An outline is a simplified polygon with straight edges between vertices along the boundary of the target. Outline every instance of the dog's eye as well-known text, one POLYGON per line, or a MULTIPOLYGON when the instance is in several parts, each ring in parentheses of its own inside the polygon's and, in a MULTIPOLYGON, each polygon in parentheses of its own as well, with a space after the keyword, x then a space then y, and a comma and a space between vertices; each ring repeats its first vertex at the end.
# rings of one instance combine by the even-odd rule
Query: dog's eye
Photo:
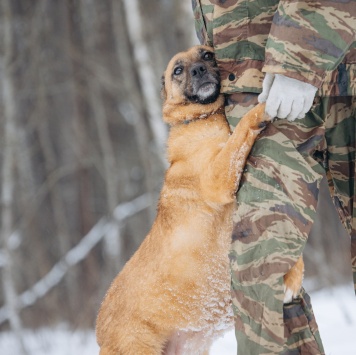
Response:
POLYGON ((175 76, 176 75, 180 75, 183 71, 183 68, 180 66, 178 67, 176 67, 173 72, 175 76))
POLYGON ((203 59, 208 61, 210 60, 213 60, 214 58, 214 54, 211 52, 206 52, 205 54, 204 52, 203 59))

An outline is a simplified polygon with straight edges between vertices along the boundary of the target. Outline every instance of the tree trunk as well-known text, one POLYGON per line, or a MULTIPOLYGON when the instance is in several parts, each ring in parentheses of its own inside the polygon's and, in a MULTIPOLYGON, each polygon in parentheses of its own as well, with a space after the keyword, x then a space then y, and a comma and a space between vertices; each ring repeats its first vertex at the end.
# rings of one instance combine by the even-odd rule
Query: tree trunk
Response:
POLYGON ((129 38, 133 52, 134 61, 137 69, 138 77, 140 82, 144 100, 148 113, 150 126, 154 137, 157 153, 160 157, 163 164, 167 167, 167 163, 164 157, 165 145, 167 137, 167 129, 161 118, 161 106, 159 96, 155 89, 155 85, 156 79, 153 68, 148 47, 143 37, 142 23, 138 0, 123 0, 125 12, 129 38))
POLYGON ((16 141, 16 106, 15 93, 13 79, 13 61, 15 57, 14 49, 13 24, 14 19, 12 15, 11 0, 3 0, 2 5, 4 35, 4 53, 2 67, 2 90, 4 110, 4 120, 5 124, 4 131, 3 161, 2 172, 1 197, 1 239, 5 261, 2 270, 2 279, 5 302, 9 316, 10 325, 18 340, 22 353, 27 354, 24 342, 22 330, 22 324, 17 305, 18 297, 16 293, 15 284, 12 273, 13 267, 13 260, 11 251, 9 245, 9 240, 14 230, 14 184, 15 178, 14 169, 15 163, 14 159, 16 151, 15 149, 16 141))

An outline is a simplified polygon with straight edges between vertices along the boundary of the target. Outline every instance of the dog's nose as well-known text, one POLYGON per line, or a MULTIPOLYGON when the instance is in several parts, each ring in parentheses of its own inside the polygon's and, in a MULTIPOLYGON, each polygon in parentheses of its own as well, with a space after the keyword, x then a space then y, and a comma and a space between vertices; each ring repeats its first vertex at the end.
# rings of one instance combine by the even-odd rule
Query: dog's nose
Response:
POLYGON ((202 77, 207 71, 207 70, 204 64, 200 63, 197 63, 191 67, 190 72, 192 77, 202 77))

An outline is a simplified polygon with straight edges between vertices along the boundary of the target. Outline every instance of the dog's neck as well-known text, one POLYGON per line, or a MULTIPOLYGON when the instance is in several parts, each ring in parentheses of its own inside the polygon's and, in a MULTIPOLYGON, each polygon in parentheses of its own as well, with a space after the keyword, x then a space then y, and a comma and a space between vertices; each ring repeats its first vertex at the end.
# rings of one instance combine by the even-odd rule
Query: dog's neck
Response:
POLYGON ((182 124, 186 125, 199 120, 205 119, 216 114, 223 114, 225 113, 225 109, 222 105, 222 107, 220 107, 215 111, 209 113, 199 114, 201 115, 197 117, 192 119, 187 119, 180 123, 177 124, 182 124))
POLYGON ((172 101, 166 102, 163 107, 163 118, 165 122, 172 126, 183 124, 188 124, 195 121, 203 119, 215 114, 224 114, 224 96, 220 95, 216 101, 210 104, 188 103, 185 105, 179 104, 172 101))

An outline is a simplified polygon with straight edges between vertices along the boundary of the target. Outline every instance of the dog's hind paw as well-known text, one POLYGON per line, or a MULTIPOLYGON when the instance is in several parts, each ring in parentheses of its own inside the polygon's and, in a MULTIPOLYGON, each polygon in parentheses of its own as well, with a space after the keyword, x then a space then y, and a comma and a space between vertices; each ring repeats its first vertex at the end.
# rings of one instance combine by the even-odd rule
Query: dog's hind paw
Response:
POLYGON ((291 303, 293 300, 294 299, 298 297, 300 290, 301 289, 295 290, 294 290, 285 286, 284 287, 284 296, 283 303, 291 303))
POLYGON ((297 298, 299 294, 302 287, 302 283, 304 274, 304 265, 302 257, 300 257, 295 264, 284 277, 284 303, 289 303, 293 301, 293 299, 297 298))

